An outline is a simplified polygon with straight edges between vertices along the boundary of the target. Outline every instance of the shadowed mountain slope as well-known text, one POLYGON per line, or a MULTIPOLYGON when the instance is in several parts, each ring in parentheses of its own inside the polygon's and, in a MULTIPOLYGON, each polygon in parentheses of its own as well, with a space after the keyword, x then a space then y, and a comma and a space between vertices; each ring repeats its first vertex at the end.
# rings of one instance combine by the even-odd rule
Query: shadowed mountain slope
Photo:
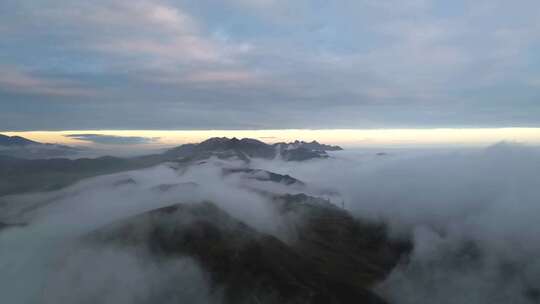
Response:
POLYGON ((164 258, 192 257, 209 273, 212 286, 216 290, 223 290, 224 303, 336 303, 386 303, 370 290, 373 285, 386 277, 403 255, 410 251, 409 242, 390 240, 382 226, 358 221, 349 216, 346 212, 320 200, 303 195, 276 196, 273 202, 296 236, 287 242, 257 231, 231 216, 212 203, 179 204, 145 213, 111 225, 92 234, 88 239, 94 242, 104 242, 113 246, 143 246, 153 255, 164 258))

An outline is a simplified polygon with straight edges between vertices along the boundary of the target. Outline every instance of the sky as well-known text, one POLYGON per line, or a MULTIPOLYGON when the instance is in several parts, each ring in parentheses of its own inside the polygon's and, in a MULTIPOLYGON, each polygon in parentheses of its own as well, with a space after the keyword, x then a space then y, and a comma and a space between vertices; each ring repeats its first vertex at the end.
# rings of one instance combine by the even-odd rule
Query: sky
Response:
POLYGON ((53 0, 1 0, 0 5, 0 130, 152 130, 355 129, 540 127, 540 2, 536 0, 455 0, 345 0, 333 1, 311 0, 105 0, 83 1, 53 0))

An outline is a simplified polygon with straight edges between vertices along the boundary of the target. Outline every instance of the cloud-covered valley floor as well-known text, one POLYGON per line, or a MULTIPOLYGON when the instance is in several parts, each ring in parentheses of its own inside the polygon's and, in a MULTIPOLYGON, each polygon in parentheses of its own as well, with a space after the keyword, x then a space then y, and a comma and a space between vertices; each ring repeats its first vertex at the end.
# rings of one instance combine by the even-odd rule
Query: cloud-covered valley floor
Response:
POLYGON ((213 291, 205 272, 189 258, 151 260, 143 250, 98 247, 80 243, 80 238, 104 227, 145 212, 179 203, 197 203, 209 201, 254 229, 287 242, 291 237, 287 225, 271 206, 265 193, 301 193, 324 198, 362 220, 387 223, 393 238, 411 238, 414 246, 409 256, 401 262, 384 281, 374 287, 375 291, 390 303, 538 303, 540 299, 540 172, 540 152, 537 148, 505 143, 499 143, 484 149, 423 151, 396 151, 383 155, 362 151, 346 151, 330 152, 331 158, 292 162, 279 160, 253 159, 247 164, 240 160, 211 160, 185 165, 166 163, 145 169, 91 178, 57 191, 0 197, 0 222, 22 224, 0 231, 0 295, 8 303, 144 303, 158 292, 168 291, 160 303, 207 303, 220 301, 220 293, 213 291), (272 181, 268 172, 289 176, 290 180, 272 181))

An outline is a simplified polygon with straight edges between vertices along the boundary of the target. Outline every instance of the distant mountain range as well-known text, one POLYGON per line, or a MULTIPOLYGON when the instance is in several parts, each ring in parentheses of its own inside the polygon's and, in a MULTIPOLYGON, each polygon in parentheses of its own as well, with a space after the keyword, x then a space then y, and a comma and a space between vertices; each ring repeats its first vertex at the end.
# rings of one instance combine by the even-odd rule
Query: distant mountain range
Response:
POLYGON ((20 136, 8 136, 0 134, 0 156, 10 156, 19 158, 32 159, 63 157, 76 154, 79 150, 79 149, 72 147, 63 145, 44 143, 36 142, 20 136))
POLYGON ((207 160, 213 158, 232 160, 236 159, 248 164, 253 158, 272 159, 280 159, 286 161, 305 161, 313 159, 324 159, 329 157, 325 150, 330 149, 342 149, 336 146, 322 145, 316 142, 308 143, 303 142, 268 144, 254 139, 220 138, 211 138, 197 144, 185 144, 168 150, 161 154, 156 154, 127 158, 104 156, 106 157, 71 159, 63 158, 41 159, 23 159, 25 158, 37 158, 24 156, 42 154, 48 151, 50 156, 53 152, 62 153, 73 153, 75 148, 65 146, 39 143, 19 137, 2 136, 3 142, 18 143, 15 150, 8 147, 4 150, 0 149, 0 196, 31 191, 44 191, 58 189, 84 178, 153 166, 165 162, 172 162, 186 164, 207 160), (35 148, 38 152, 33 152, 35 148))
POLYGON ((240 139, 234 138, 230 139, 225 137, 221 138, 211 138, 198 144, 187 144, 168 150, 165 154, 176 158, 180 157, 194 159, 205 159, 214 156, 214 157, 226 159, 231 158, 237 158, 248 162, 252 158, 258 158, 269 159, 280 158, 286 161, 302 161, 319 158, 325 158, 329 157, 326 151, 333 151, 342 150, 342 148, 335 146, 322 145, 314 141, 310 143, 296 141, 292 143, 278 143, 271 145, 254 139, 246 138, 240 139))

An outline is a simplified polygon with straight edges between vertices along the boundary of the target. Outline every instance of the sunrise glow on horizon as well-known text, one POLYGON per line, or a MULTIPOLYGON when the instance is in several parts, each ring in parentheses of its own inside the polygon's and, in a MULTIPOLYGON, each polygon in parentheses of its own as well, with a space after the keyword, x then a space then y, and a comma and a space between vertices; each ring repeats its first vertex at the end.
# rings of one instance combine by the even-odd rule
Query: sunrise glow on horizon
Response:
POLYGON ((394 146, 398 147, 415 146, 450 146, 454 145, 477 146, 487 145, 502 141, 507 141, 535 145, 540 144, 540 128, 440 128, 436 129, 326 129, 316 130, 302 129, 280 130, 80 130, 1 132, 10 136, 19 135, 40 142, 73 145, 92 145, 92 142, 68 137, 69 135, 92 134, 122 138, 128 138, 137 137, 149 139, 147 143, 141 145, 157 147, 162 146, 170 146, 187 143, 197 143, 211 137, 221 137, 254 138, 268 143, 287 142, 298 140, 310 141, 315 140, 329 144, 337 144, 347 147, 369 147, 394 146))

